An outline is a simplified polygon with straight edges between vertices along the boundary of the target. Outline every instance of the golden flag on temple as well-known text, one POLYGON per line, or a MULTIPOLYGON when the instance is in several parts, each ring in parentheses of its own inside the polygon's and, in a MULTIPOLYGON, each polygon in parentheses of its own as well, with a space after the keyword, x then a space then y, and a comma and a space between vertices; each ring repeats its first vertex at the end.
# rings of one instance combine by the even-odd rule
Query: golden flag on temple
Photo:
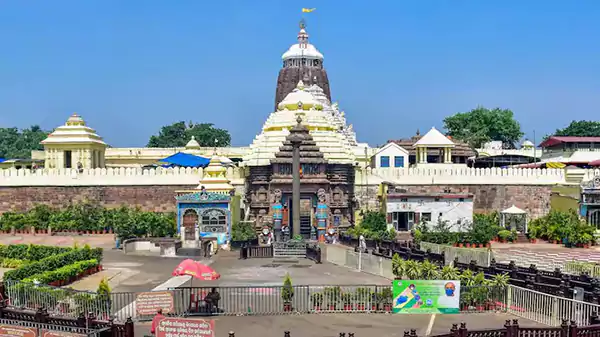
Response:
POLYGON ((317 9, 315 8, 302 8, 302 13, 309 13, 314 11, 315 10, 317 9))

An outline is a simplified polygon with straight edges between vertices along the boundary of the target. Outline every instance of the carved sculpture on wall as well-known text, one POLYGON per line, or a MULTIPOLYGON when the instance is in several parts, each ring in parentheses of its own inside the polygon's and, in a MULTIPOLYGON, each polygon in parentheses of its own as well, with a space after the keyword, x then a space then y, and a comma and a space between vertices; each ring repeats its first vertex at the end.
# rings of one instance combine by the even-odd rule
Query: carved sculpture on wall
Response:
POLYGON ((333 190, 333 202, 336 203, 341 203, 343 200, 343 192, 339 187, 335 187, 333 190))
POLYGON ((261 186, 258 191, 257 194, 257 202, 267 202, 268 198, 268 192, 265 188, 261 186))
POLYGON ((282 192, 280 189, 276 189, 272 192, 271 197, 271 203, 276 204, 277 204, 281 203, 282 197, 282 192))
POLYGON ((317 193, 318 201, 322 203, 326 203, 327 201, 327 194, 325 190, 325 189, 322 188, 317 191, 317 193))

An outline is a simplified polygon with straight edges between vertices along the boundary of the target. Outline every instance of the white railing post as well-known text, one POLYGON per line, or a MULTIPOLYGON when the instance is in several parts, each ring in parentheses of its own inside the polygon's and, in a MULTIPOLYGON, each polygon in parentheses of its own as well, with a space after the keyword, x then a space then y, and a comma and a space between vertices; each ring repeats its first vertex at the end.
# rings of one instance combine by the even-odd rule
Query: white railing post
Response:
POLYGON ((359 249, 358 262, 358 270, 359 272, 362 271, 362 249, 359 249))

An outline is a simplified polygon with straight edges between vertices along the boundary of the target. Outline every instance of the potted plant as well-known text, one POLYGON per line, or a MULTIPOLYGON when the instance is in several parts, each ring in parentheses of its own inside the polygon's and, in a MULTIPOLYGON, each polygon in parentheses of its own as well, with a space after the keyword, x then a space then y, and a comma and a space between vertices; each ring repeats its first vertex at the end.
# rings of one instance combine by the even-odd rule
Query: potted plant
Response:
POLYGON ((511 232, 508 230, 502 230, 498 232, 498 236, 501 243, 505 243, 509 241, 507 240, 510 240, 511 236, 511 232))
POLYGON ((470 305, 472 301, 472 295, 470 291, 470 290, 465 291, 463 290, 460 295, 460 305, 461 311, 467 311, 470 309, 470 305))
POLYGON ((583 242, 583 248, 588 248, 590 247, 590 243, 593 241, 593 237, 592 235, 588 233, 585 233, 581 235, 581 238, 583 242))
POLYGON ((337 305, 340 301, 341 289, 338 285, 334 287, 325 287, 324 292, 324 299, 327 306, 327 309, 331 311, 335 311, 337 309, 337 305))
POLYGON ((344 308, 345 311, 351 311, 353 310, 353 306, 354 294, 350 293, 343 293, 341 296, 341 298, 344 308))
POLYGON ((392 311, 392 307, 393 295, 391 287, 387 287, 382 289, 382 290, 378 295, 379 299, 378 302, 382 304, 382 307, 383 311, 387 312, 391 312, 392 311))
POLYGON ((311 294, 311 302, 313 303, 313 307, 315 311, 320 311, 323 303, 324 297, 322 293, 318 292, 311 294))
POLYGON ((286 274, 281 292, 281 294, 284 306, 284 311, 288 312, 293 310, 292 309, 292 301, 294 294, 294 290, 293 288, 291 279, 289 274, 286 274))
POLYGON ((359 289, 358 287, 354 296, 356 303, 356 309, 360 311, 365 311, 367 302, 371 297, 371 293, 369 289, 367 288, 360 287, 359 289))

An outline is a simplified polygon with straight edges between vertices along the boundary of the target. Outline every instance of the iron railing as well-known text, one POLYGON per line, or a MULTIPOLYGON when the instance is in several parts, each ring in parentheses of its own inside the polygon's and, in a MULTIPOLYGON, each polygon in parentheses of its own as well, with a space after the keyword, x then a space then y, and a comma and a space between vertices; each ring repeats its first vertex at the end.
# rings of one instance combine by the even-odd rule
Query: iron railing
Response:
MULTIPOLYGON (((106 328, 96 329, 83 327, 59 325, 11 319, 0 319, 0 324, 4 328, 23 329, 22 332, 29 332, 35 333, 34 336, 46 336, 45 332, 61 336, 79 336, 102 337, 104 331, 110 330, 110 328, 106 328)), ((25 333, 22 335, 27 336, 27 334, 25 333)))
POLYGON ((107 318, 110 311, 111 303, 109 298, 92 292, 79 291, 68 288, 62 288, 45 285, 40 285, 24 282, 5 280, 4 284, 6 295, 8 298, 8 303, 11 307, 22 308, 33 310, 44 308, 48 313, 61 316, 77 318, 82 314, 87 315, 92 314, 100 318, 107 318))

